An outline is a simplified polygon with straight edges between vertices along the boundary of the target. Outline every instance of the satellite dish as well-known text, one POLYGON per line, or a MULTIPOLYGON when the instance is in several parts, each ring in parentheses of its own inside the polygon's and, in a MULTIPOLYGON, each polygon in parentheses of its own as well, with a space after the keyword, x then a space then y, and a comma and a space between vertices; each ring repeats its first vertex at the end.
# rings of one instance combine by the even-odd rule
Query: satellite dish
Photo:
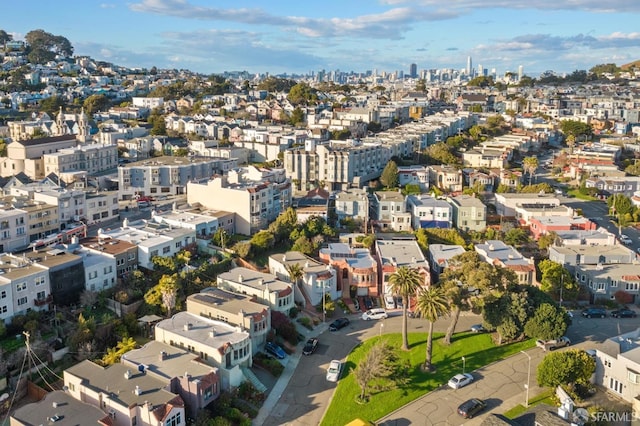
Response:
POLYGON ((69 387, 65 385, 65 387, 64 385, 62 389, 65 393, 66 392, 69 390, 69 387))

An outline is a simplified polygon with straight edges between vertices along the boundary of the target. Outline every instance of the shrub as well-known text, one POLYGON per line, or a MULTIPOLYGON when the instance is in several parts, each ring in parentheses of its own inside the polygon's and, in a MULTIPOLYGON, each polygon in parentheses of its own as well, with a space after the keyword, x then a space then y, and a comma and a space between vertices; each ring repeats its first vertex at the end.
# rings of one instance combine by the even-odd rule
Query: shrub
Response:
POLYGON ((299 312, 299 309, 296 307, 294 307, 290 309, 289 313, 289 317, 293 319, 295 319, 297 316, 299 312))
POLYGON ((311 319, 308 317, 302 317, 298 320, 300 324, 301 324, 308 329, 311 330, 313 329, 311 319))

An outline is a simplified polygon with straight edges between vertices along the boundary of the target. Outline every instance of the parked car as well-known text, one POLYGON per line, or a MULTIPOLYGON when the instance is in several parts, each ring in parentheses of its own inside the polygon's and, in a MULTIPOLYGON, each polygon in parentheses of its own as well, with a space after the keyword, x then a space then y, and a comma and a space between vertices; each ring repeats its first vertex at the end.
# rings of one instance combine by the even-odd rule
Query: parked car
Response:
POLYGON ((553 350, 564 347, 568 346, 572 343, 569 338, 565 336, 559 337, 561 338, 546 341, 542 340, 537 340, 535 345, 545 350, 553 350))
POLYGON ((341 318, 339 318, 335 320, 330 324, 329 329, 331 331, 336 331, 348 325, 349 323, 349 319, 345 317, 341 318))
POLYGON ((356 298, 353 299, 354 306, 356 311, 359 311, 360 309, 360 303, 358 299, 356 298))
POLYGON ((635 311, 634 311, 630 309, 624 308, 623 309, 615 310, 611 312, 611 316, 617 318, 635 318, 637 315, 635 311))
POLYGON ((404 308, 403 307, 403 301, 402 297, 399 296, 395 298, 397 308, 400 309, 404 308))
POLYGON ((362 319, 365 320, 371 320, 375 319, 376 320, 389 318, 387 313, 384 309, 380 308, 375 308, 369 310, 362 314, 362 319))
POLYGON ((480 324, 474 324, 476 325, 472 325, 470 329, 473 333, 481 333, 486 332, 486 329, 480 324))
POLYGON ((332 360, 327 370, 326 376, 326 380, 332 382, 337 382, 339 378, 341 372, 342 366, 342 362, 339 360, 332 360))
POLYGON ((593 317, 605 318, 607 315, 606 310, 602 308, 589 308, 582 311, 582 315, 587 318, 595 318, 593 317))
POLYGON ((448 382, 448 386, 454 389, 457 389, 465 386, 472 382, 473 382, 474 378, 471 374, 467 373, 462 373, 464 374, 458 374, 452 377, 448 382))
POLYGON ((394 298, 392 295, 386 295, 384 298, 385 304, 385 308, 390 310, 396 308, 396 306, 394 298))
POLYGON ((466 401, 459 406, 457 411, 459 415, 466 419, 469 419, 486 408, 486 404, 482 399, 473 398, 466 401))
POLYGON ((620 234, 619 238, 621 243, 625 245, 629 245, 633 243, 633 242, 631 239, 631 238, 624 234, 620 234))
POLYGON ((283 359, 287 356, 283 349, 276 344, 272 342, 267 342, 265 345, 265 351, 266 351, 272 355, 279 359, 283 359))
POLYGON ((306 343, 303 349, 303 355, 311 355, 317 348, 319 342, 317 338, 309 338, 306 343))
POLYGON ((369 310, 373 308, 373 300, 369 297, 364 297, 364 303, 367 310, 369 310))

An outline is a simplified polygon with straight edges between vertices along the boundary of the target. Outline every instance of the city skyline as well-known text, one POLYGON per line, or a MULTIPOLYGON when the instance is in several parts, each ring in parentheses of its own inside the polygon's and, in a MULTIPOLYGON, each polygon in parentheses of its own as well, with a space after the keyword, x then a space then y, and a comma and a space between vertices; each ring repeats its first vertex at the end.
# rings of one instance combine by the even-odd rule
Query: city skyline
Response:
POLYGON ((254 0, 235 2, 233 8, 215 6, 204 0, 163 0, 60 2, 33 0, 27 11, 16 3, 3 7, 5 31, 20 41, 28 31, 38 29, 66 37, 74 47, 74 55, 82 55, 124 66, 186 69, 207 74, 246 69, 251 73, 305 73, 322 69, 363 72, 367 70, 402 71, 408 76, 411 64, 416 64, 418 70, 440 68, 467 69, 467 57, 473 58, 473 64, 480 64, 501 74, 507 71, 517 73, 521 65, 528 76, 548 70, 569 72, 602 63, 615 63, 620 65, 640 59, 640 32, 634 31, 640 12, 640 3, 624 0, 611 0, 605 4, 594 0, 556 1, 455 0, 442 8, 436 0, 393 0, 309 3, 286 1, 264 4, 254 0))

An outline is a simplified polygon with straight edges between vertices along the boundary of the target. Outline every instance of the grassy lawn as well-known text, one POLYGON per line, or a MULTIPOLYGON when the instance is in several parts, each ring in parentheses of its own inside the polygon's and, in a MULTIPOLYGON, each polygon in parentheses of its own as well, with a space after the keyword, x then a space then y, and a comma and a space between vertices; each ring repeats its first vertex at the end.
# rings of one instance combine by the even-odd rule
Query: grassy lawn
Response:
POLYGON ((374 421, 446 383, 453 375, 462 372, 462 356, 466 359, 466 373, 534 346, 534 342, 530 340, 502 346, 494 346, 490 334, 476 334, 469 332, 455 334, 451 346, 442 346, 441 341, 443 334, 434 334, 433 362, 437 369, 435 373, 423 373, 419 367, 425 361, 426 343, 426 333, 410 333, 408 337, 410 350, 405 352, 400 350, 401 342, 401 333, 381 336, 397 349, 402 362, 408 362, 412 367, 407 385, 381 390, 369 389, 370 401, 363 405, 355 401, 360 391, 351 371, 364 356, 372 345, 380 339, 379 337, 372 338, 358 346, 348 357, 332 401, 322 421, 322 425, 346 424, 356 418, 370 421, 374 421))
MULTIPOLYGON (((553 406, 556 406, 556 401, 554 389, 550 388, 529 400, 529 407, 534 406, 538 404, 543 403, 553 406)), ((504 413, 504 416, 510 419, 514 419, 523 414, 527 409, 526 407, 520 404, 504 413)))
POLYGON ((567 194, 573 197, 587 201, 596 201, 599 200, 595 197, 588 195, 580 193, 579 189, 569 189, 571 190, 567 190, 567 194))

